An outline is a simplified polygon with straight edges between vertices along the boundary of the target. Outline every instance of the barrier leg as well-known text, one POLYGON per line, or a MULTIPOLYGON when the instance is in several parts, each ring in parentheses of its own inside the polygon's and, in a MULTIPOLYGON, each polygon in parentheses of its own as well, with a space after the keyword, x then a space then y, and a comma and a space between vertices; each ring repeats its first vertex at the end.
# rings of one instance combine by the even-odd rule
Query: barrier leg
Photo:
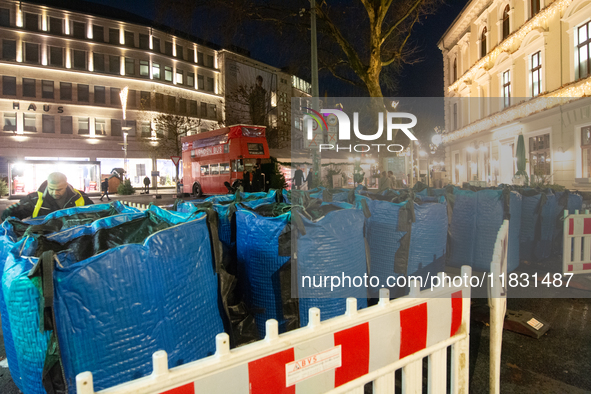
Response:
MULTIPOLYGON (((470 312, 470 297, 462 298, 462 323, 458 333, 467 333, 466 337, 452 345, 451 358, 451 393, 458 394, 469 394, 469 354, 470 312)), ((471 277, 471 267, 467 266, 463 266, 461 270, 461 276, 471 277)), ((470 294, 468 287, 468 295, 470 294)))
POLYGON ((429 364, 428 371, 428 393, 433 394, 441 392, 442 388, 447 387, 447 350, 446 348, 438 350, 429 356, 428 360, 429 364))
POLYGON ((402 370, 402 393, 405 394, 422 394, 422 359, 420 359, 407 364, 402 370))
POLYGON ((490 317, 490 364, 489 387, 489 392, 492 394, 500 394, 500 383, 501 361, 502 338, 504 321, 506 310, 506 298, 493 297, 491 298, 490 317))

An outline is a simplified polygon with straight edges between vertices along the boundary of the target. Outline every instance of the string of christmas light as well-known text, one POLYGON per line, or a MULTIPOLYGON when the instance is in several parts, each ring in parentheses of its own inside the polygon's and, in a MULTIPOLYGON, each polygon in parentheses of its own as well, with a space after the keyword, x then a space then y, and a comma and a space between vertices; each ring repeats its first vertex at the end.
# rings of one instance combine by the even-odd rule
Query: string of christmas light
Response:
POLYGON ((554 16, 557 12, 562 12, 571 4, 573 0, 556 0, 538 13, 518 30, 510 35, 485 56, 479 60, 465 73, 452 84, 448 88, 449 93, 457 89, 461 83, 471 79, 478 71, 486 65, 495 61, 498 56, 504 52, 509 52, 516 42, 520 42, 533 30, 546 27, 550 18, 554 16))
POLYGON ((584 80, 579 81, 571 86, 567 86, 545 95, 525 102, 483 119, 475 122, 459 130, 443 135, 443 143, 447 143, 473 135, 481 132, 486 131, 512 121, 529 116, 540 111, 546 110, 558 105, 563 105, 586 96, 591 96, 591 76, 584 80))

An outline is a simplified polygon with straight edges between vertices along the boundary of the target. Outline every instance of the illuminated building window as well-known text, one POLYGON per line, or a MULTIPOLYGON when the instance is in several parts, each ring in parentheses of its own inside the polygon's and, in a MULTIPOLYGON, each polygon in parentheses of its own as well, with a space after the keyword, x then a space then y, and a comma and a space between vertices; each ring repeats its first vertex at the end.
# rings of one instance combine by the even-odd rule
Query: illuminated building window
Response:
POLYGON ((160 80, 161 78, 160 64, 156 63, 152 63, 152 71, 153 79, 155 79, 160 80))
POLYGON ((42 80, 42 98, 47 99, 54 99, 54 81, 44 80, 42 80))
POLYGON ((64 82, 60 82, 60 100, 69 101, 73 100, 72 99, 72 84, 70 83, 64 82))
POLYGON ((502 80, 503 86, 502 84, 503 102, 503 107, 506 108, 510 106, 511 90, 511 88, 510 71, 505 71, 502 75, 502 80))
POLYGON ((164 73, 165 81, 170 82, 172 82, 172 67, 166 66, 164 68, 164 73))
POLYGON ((548 134, 541 135, 529 138, 529 153, 530 173, 530 177, 537 176, 546 176, 551 175, 550 150, 550 135, 548 134))
POLYGON ((141 61, 139 62, 140 70, 140 76, 147 77, 149 77, 149 62, 147 61, 141 61))
POLYGON ((49 20, 49 32, 52 34, 59 35, 63 35, 63 20, 58 18, 50 17, 49 20))
POLYGON ((42 133, 55 133, 55 116, 53 115, 47 115, 43 114, 42 117, 42 133))
POLYGON ((141 136, 145 138, 147 138, 151 137, 151 129, 150 122, 141 122, 140 124, 141 136))
POLYGON ((136 75, 135 74, 135 59, 126 57, 125 60, 125 75, 130 76, 136 75))
POLYGON ((13 61, 17 60, 16 59, 16 41, 14 40, 7 40, 5 39, 1 41, 3 46, 2 51, 2 56, 4 60, 13 61))
POLYGON ((24 97, 36 98, 36 80, 34 79, 27 78, 23 78, 22 82, 23 96, 24 97))
POLYGON ((106 135, 106 119, 97 119, 99 118, 95 119, 95 135, 106 135))
POLYGON ((16 131, 17 129, 17 120, 16 113, 4 113, 4 123, 3 130, 6 131, 16 131))
POLYGON ((194 87, 194 73, 189 73, 191 72, 187 73, 187 86, 194 87))
POLYGON ((537 97, 541 93, 542 85, 542 71, 541 56, 541 52, 539 51, 531 56, 531 93, 532 97, 537 97))
POLYGON ((85 135, 89 134, 89 119, 87 118, 79 118, 78 121, 78 134, 81 135, 85 135))
POLYGON ((510 32, 510 18, 509 13, 510 9, 509 5, 507 5, 503 13, 502 26, 503 32, 503 36, 502 38, 503 40, 509 36, 510 32))
POLYGON ((24 124, 23 122, 24 127, 24 131, 31 132, 37 132, 36 125, 36 115, 34 114, 25 114, 27 113, 23 114, 24 120, 24 124))
POLYGON ((577 30, 578 34, 577 40, 578 62, 579 60, 578 69, 578 78, 580 79, 585 78, 591 74, 591 22, 587 22, 587 23, 581 26, 577 30))
POLYGON ((531 17, 535 16, 540 10, 540 0, 530 0, 531 14, 530 18, 531 17))
POLYGON ((63 67, 64 60, 63 57, 63 48, 59 47, 49 47, 49 64, 50 66, 59 67, 63 67))
POLYGON ((177 68, 176 73, 176 83, 180 85, 184 84, 183 83, 184 76, 184 72, 182 70, 178 70, 177 68))

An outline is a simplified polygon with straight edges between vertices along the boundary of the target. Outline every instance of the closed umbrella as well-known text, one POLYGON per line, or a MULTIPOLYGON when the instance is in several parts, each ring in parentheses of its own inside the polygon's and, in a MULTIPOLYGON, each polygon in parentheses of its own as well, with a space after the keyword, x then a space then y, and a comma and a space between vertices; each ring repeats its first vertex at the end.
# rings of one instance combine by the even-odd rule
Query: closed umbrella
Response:
POLYGON ((525 170, 526 166, 526 161, 525 148, 524 139, 523 135, 519 135, 516 149, 517 169, 515 176, 523 176, 527 180, 527 174, 525 170))

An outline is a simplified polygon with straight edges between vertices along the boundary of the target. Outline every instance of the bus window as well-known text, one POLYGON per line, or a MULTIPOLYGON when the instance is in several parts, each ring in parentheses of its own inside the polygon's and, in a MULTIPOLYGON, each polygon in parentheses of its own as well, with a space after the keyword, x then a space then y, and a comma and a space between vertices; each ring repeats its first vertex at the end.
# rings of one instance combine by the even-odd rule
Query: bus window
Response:
POLYGON ((201 176, 208 175, 209 175, 209 166, 207 165, 201 165, 201 176))
POLYGON ((219 175, 219 165, 217 164, 211 164, 210 167, 210 174, 213 175, 219 175))
POLYGON ((221 163, 220 166, 220 174, 226 174, 230 173, 230 167, 229 163, 221 163))
POLYGON ((264 155, 264 148, 262 143, 248 143, 248 148, 249 154, 254 155, 264 155))
POLYGON ((235 172, 242 172, 244 171, 244 167, 242 159, 237 159, 239 160, 233 160, 231 161, 232 165, 232 171, 235 172))

